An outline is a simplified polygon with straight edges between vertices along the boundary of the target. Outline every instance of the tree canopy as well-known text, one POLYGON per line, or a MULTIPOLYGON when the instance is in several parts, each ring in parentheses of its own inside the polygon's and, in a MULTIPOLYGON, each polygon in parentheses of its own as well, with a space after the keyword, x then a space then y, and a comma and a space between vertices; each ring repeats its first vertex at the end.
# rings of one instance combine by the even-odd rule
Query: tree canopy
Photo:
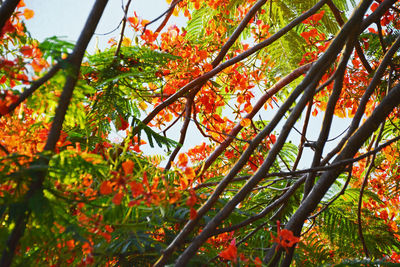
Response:
POLYGON ((135 12, 135 1, 123 1, 124 16, 104 49, 87 50, 106 5, 121 4, 105 0, 95 0, 77 41, 73 43, 49 33, 49 37, 40 43, 31 36, 25 22, 34 16, 35 8, 22 0, 2 0, 0 7, 0 230, 1 266, 339 266, 394 266, 400 262, 400 142, 400 2, 393 0, 364 0, 359 2, 339 0, 204 0, 169 0, 170 8, 151 22, 135 12), (174 24, 174 16, 186 16, 187 24, 180 28, 174 24))

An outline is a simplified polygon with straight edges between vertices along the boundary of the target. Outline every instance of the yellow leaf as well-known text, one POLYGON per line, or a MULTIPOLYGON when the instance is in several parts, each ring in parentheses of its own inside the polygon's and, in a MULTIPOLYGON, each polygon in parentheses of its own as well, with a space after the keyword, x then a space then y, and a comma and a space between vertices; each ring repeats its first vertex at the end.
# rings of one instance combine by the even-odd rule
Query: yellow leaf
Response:
POLYGON ((141 21, 141 25, 144 26, 146 26, 150 21, 145 19, 141 21))
POLYGON ((139 107, 143 110, 146 110, 148 106, 147 105, 144 101, 143 101, 139 103, 139 107))
POLYGON ((126 46, 130 46, 131 44, 131 39, 127 37, 124 37, 122 43, 122 45, 126 46))
POLYGON ((170 122, 173 118, 173 116, 169 113, 167 113, 165 117, 165 121, 168 122, 170 122))

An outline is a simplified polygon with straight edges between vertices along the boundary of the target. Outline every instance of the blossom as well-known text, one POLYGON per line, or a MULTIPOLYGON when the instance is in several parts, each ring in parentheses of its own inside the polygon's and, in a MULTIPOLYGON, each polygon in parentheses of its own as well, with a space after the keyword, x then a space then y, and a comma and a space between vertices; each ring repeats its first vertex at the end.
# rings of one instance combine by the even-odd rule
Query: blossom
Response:
POLYGON ((226 249, 219 253, 219 256, 224 259, 226 260, 230 260, 231 261, 236 262, 237 258, 237 253, 236 240, 235 238, 231 241, 230 245, 226 249))
POLYGON ((271 232, 271 237, 273 241, 277 243, 278 245, 276 248, 277 251, 280 247, 282 247, 287 251, 288 246, 289 247, 291 247, 295 244, 300 241, 299 237, 294 236, 292 231, 285 229, 280 230, 280 221, 277 221, 277 237, 275 237, 271 232))

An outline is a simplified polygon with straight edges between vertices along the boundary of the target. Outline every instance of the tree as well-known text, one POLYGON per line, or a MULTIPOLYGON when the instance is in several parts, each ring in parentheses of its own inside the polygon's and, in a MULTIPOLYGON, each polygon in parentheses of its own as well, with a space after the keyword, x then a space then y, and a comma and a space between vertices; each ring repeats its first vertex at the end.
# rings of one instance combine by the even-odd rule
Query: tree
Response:
POLYGON ((22 1, 6 0, 0 5, 1 53, 0 143, 1 245, 2 253, 1 266, 20 265, 39 265, 164 266, 171 263, 177 266, 199 265, 312 266, 319 264, 388 264, 400 261, 399 210, 400 206, 399 119, 400 90, 399 77, 400 17, 399 2, 363 0, 357 5, 340 0, 302 1, 280 1, 174 0, 167 12, 154 21, 146 21, 130 9, 131 1, 126 2, 118 40, 111 39, 109 48, 90 55, 86 50, 108 1, 96 0, 76 45, 53 36, 40 43, 30 37, 24 23, 35 14, 22 1), (182 150, 191 125, 205 138, 186 151, 182 150), (166 26, 174 13, 188 17, 187 27, 166 26), (308 137, 318 112, 324 114, 317 140, 308 137), (149 156, 147 144, 164 148, 165 155, 149 156), (345 132, 333 138, 332 129, 338 123, 349 124, 345 132), (301 137, 299 143, 294 143, 289 135, 292 130, 301 137), (174 140, 171 127, 180 127, 179 138, 174 140), (110 141, 115 133, 124 134, 119 143, 110 141), (133 41, 124 34, 132 29, 136 36, 133 41), (306 157, 309 167, 299 168, 300 161, 306 157), (148 26, 159 22, 158 28, 153 32, 148 26), (312 151, 312 156, 303 156, 306 149, 312 151), (266 112, 272 115, 270 120, 265 120, 266 112))

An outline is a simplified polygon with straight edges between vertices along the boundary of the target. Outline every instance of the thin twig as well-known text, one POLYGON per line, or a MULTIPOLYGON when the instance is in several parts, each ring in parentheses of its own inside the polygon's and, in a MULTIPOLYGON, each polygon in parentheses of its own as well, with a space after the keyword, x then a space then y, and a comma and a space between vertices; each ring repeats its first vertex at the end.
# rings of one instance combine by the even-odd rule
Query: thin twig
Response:
POLYGON ((227 232, 230 232, 241 228, 248 225, 253 222, 258 220, 264 217, 271 211, 276 208, 283 203, 288 200, 288 198, 294 194, 299 187, 303 184, 306 179, 306 176, 303 176, 303 177, 299 179, 285 192, 277 199, 262 210, 262 211, 255 215, 250 217, 247 219, 235 225, 234 225, 227 227, 214 230, 211 235, 212 236, 227 232))
MULTIPOLYGON (((4 114, 3 116, 10 113, 24 101, 30 96, 43 84, 49 80, 57 73, 60 68, 60 63, 59 63, 55 65, 44 75, 44 76, 39 79, 32 82, 31 86, 20 94, 17 100, 11 104, 10 105, 6 114, 4 114)), ((0 115, 0 119, 1 117, 2 115, 0 115)))
MULTIPOLYGON (((171 13, 171 15, 175 7, 178 3, 182 1, 183 0, 174 0, 171 4, 171 6, 164 12, 161 15, 149 22, 144 26, 143 33, 144 33, 147 27, 160 19, 165 15, 171 13)), ((167 15, 168 19, 170 15, 169 16, 167 15)), ((165 23, 167 22, 164 19, 165 23)), ((155 31, 158 32, 160 31, 155 31)))
POLYGON ((169 170, 171 167, 172 163, 179 152, 184 143, 186 136, 187 130, 190 122, 192 109, 192 105, 194 96, 192 96, 187 98, 186 109, 185 120, 182 127, 181 128, 180 133, 181 133, 180 137, 179 142, 180 145, 176 146, 172 153, 171 154, 165 167, 165 171, 169 170))
POLYGON ((125 29, 127 20, 127 15, 131 1, 132 0, 128 0, 128 1, 125 7, 124 12, 124 16, 122 20, 122 27, 120 35, 120 37, 114 56, 114 62, 116 62, 119 56, 120 51, 124 36, 125 29))

